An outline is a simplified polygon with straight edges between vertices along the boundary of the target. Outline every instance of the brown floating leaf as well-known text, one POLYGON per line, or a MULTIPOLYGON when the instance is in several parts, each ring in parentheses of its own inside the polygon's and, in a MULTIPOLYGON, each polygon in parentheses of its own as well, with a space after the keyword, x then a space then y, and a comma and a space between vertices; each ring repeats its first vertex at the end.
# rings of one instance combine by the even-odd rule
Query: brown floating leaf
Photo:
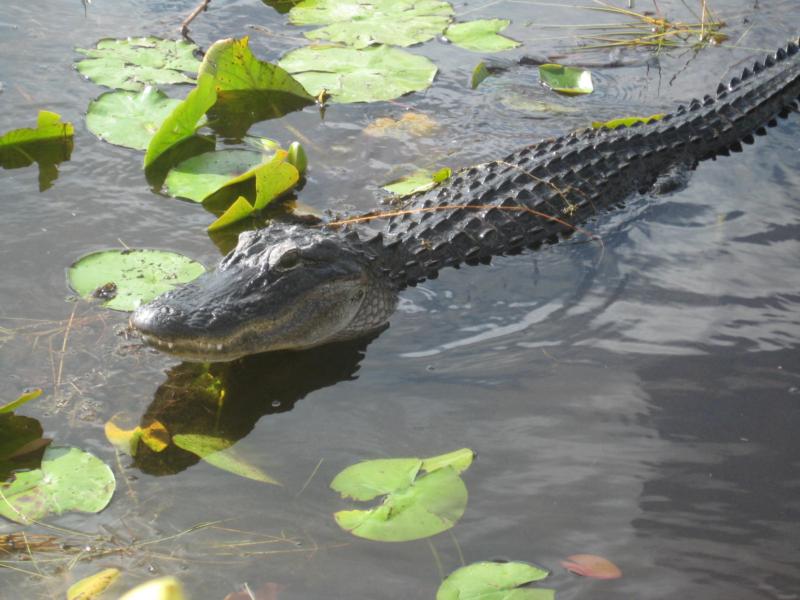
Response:
POLYGON ((561 561, 562 566, 569 571, 578 575, 600 579, 616 579, 622 576, 621 570, 613 563, 607 559, 600 556, 589 554, 578 554, 569 556, 566 560, 561 561))

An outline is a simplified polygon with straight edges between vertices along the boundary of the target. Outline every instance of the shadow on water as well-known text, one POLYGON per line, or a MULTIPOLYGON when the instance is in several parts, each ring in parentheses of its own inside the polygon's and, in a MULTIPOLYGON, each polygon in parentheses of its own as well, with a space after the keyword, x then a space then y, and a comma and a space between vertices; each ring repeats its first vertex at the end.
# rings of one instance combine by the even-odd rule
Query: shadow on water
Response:
MULTIPOLYGON (((252 356, 228 363, 182 363, 168 370, 166 380, 157 389, 153 400, 141 417, 140 426, 146 427, 157 421, 166 427, 171 436, 178 434, 198 434, 222 438, 233 443, 247 436, 261 417, 290 411, 298 401, 314 391, 345 381, 354 380, 367 347, 376 335, 356 341, 333 344, 300 352, 283 351, 252 356)), ((140 440, 133 464, 142 471, 152 475, 170 475, 184 470, 200 460, 198 456, 171 443, 165 450, 156 453, 140 440)))

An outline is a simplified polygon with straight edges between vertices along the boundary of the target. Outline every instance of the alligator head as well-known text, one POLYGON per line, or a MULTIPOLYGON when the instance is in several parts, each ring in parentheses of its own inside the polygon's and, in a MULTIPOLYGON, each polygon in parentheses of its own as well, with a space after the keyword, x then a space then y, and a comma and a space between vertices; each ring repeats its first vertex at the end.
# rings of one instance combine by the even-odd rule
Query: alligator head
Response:
POLYGON ((394 310, 397 300, 396 290, 377 274, 371 264, 374 259, 356 239, 348 239, 334 231, 312 230, 307 228, 270 226, 264 229, 243 233, 235 249, 222 260, 216 270, 207 273, 186 285, 166 293, 136 310, 130 320, 132 327, 139 331, 145 343, 189 361, 229 361, 249 354, 286 349, 299 350, 334 341, 354 338, 384 325, 394 310))

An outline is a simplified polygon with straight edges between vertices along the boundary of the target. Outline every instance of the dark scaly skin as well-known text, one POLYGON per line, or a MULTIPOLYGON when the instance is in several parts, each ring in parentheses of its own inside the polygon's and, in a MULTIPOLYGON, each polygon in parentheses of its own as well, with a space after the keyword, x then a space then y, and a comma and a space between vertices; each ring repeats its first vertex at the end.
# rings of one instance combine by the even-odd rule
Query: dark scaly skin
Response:
POLYGON ((137 309, 130 321, 146 342, 188 360, 224 361, 259 352, 284 349, 302 349, 334 341, 356 338, 384 326, 396 306, 398 290, 435 276, 442 267, 488 262, 493 256, 512 254, 567 236, 596 213, 611 208, 637 193, 647 193, 672 173, 693 170, 699 161, 739 150, 795 108, 800 92, 800 39, 754 65, 710 95, 680 107, 657 122, 612 130, 581 130, 523 148, 500 160, 463 169, 438 188, 411 197, 397 216, 317 229, 274 225, 241 235, 237 247, 210 273, 137 309))

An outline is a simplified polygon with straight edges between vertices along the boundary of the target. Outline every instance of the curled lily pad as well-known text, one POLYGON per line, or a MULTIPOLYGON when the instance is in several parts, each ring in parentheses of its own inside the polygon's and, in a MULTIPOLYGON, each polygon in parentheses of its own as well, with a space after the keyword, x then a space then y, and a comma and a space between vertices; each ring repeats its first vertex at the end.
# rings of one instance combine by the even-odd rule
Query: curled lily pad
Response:
POLYGON ((588 94, 592 92, 594 88, 590 71, 556 64, 544 64, 539 66, 540 77, 542 81, 546 86, 559 93, 567 95, 579 95, 588 94))
POLYGON ((452 43, 465 49, 477 52, 497 52, 514 48, 520 45, 519 42, 498 34, 509 25, 510 21, 503 19, 485 19, 452 24, 445 30, 445 35, 452 43))
POLYGON ((128 311, 133 310, 140 304, 145 303, 175 286, 192 280, 204 272, 205 268, 199 263, 177 253, 158 250, 144 249, 123 250, 114 249, 91 253, 84 256, 68 268, 68 279, 71 287, 81 296, 87 298, 93 297, 103 299, 104 306, 115 310, 128 311))
POLYGON ((17 522, 26 524, 39 520, 49 514, 60 514, 70 511, 93 513, 101 511, 109 503, 115 488, 115 478, 110 468, 94 455, 75 448, 51 448, 46 449, 40 468, 16 474, 11 482, 0 484, 3 499, 0 503, 0 515, 17 522))
POLYGON ((83 579, 70 586, 67 592, 67 600, 92 600, 101 594, 115 582, 121 572, 115 568, 108 568, 83 579))
POLYGON ((119 600, 186 600, 182 585, 179 580, 174 577, 168 576, 155 579, 140 585, 134 588, 119 598, 119 600))
POLYGON ((200 62, 193 56, 198 46, 182 40, 168 40, 150 37, 120 39, 104 39, 99 41, 94 49, 76 49, 87 57, 76 64, 77 70, 96 83, 112 88, 136 91, 143 89, 145 85, 193 83, 193 79, 185 74, 197 72, 200 62))
POLYGON ((140 93, 125 91, 107 92, 90 103, 86 119, 87 128, 98 137, 113 144, 139 150, 145 150, 151 139, 164 120, 182 101, 170 98, 155 88, 147 87, 140 93))
POLYGON ((587 554, 578 554, 569 556, 566 560, 561 562, 562 566, 569 571, 578 575, 599 579, 616 579, 622 577, 622 573, 619 567, 606 558, 597 555, 587 554))
POLYGON ((343 470, 331 483, 331 487, 344 496, 365 502, 385 494, 382 504, 371 509, 338 511, 334 516, 339 526, 356 536, 378 541, 407 541, 432 536, 451 528, 462 517, 469 495, 459 473, 471 464, 473 453, 467 448, 455 452, 426 459, 410 458, 373 460, 360 463, 343 470))
POLYGON ((40 388, 34 388, 24 392, 14 400, 6 404, 0 405, 0 414, 11 412, 26 403, 39 397, 44 391, 40 388))
POLYGON ((176 446, 194 454, 210 464, 221 469, 252 480, 278 485, 283 485, 259 468, 242 459, 232 448, 233 442, 224 438, 200 434, 177 434, 172 438, 176 446))
POLYGON ((201 201, 227 184, 245 179, 244 175, 262 163, 266 157, 261 153, 248 150, 226 149, 202 154, 183 161, 169 172, 165 181, 165 185, 168 192, 171 196, 186 198, 197 202, 201 201))
POLYGON ((62 122, 59 114, 48 111, 38 111, 37 127, 15 129, 0 136, 0 167, 10 169, 26 167, 35 162, 39 165, 39 190, 43 191, 49 188, 58 175, 58 164, 69 159, 73 146, 74 127, 70 122, 62 122))
POLYGON ((41 424, 36 419, 11 413, 0 414, 0 481, 6 481, 15 471, 39 468, 44 448, 50 443, 49 439, 42 437, 43 431, 41 424))
POLYGON ((304 0, 296 5, 289 13, 291 22, 297 25, 310 25, 323 24, 327 26, 305 33, 309 39, 337 42, 357 48, 363 48, 376 44, 388 44, 396 46, 408 46, 429 40, 442 32, 450 21, 453 10, 450 4, 441 0, 304 0))
POLYGON ((315 97, 325 92, 331 96, 333 102, 345 103, 390 100, 411 92, 423 90, 431 85, 437 71, 436 66, 427 58, 385 45, 380 45, 362 49, 346 48, 331 46, 308 46, 289 52, 278 63, 295 77, 315 97))
POLYGON ((436 600, 555 600, 555 591, 551 589, 528 587, 520 587, 544 579, 549 575, 548 571, 527 563, 517 562, 493 562, 488 561, 470 564, 451 573, 443 582, 437 592, 436 600))

